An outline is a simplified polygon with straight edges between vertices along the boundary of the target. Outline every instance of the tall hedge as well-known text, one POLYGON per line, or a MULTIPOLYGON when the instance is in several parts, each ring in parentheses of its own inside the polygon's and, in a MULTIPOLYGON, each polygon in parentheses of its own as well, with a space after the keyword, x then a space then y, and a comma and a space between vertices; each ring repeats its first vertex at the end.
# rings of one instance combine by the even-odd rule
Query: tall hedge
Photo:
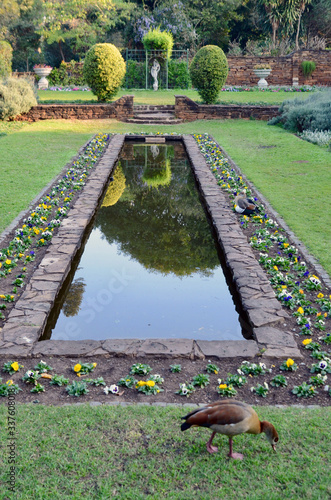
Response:
POLYGON ((142 40, 145 50, 149 51, 156 50, 164 50, 167 54, 167 58, 170 59, 171 57, 173 46, 173 37, 171 33, 166 31, 162 31, 158 28, 152 29, 146 34, 145 34, 142 40))
POLYGON ((105 43, 101 43, 93 46, 87 53, 85 58, 83 71, 86 82, 90 87, 92 91, 97 97, 99 102, 105 102, 110 100, 115 96, 123 81, 126 69, 124 60, 119 51, 113 44, 105 43))
POLYGON ((0 82, 0 120, 7 120, 29 111, 31 107, 37 105, 37 101, 33 84, 28 80, 21 78, 9 78, 0 82))
POLYGON ((12 56, 13 50, 11 46, 8 42, 4 41, 0 41, 0 78, 11 76, 12 68, 12 56))
POLYGON ((194 86, 205 103, 210 104, 216 102, 220 91, 226 81, 228 73, 228 65, 226 57, 224 53, 220 47, 212 45, 207 45, 199 50, 194 57, 190 66, 190 74, 193 86, 194 86))

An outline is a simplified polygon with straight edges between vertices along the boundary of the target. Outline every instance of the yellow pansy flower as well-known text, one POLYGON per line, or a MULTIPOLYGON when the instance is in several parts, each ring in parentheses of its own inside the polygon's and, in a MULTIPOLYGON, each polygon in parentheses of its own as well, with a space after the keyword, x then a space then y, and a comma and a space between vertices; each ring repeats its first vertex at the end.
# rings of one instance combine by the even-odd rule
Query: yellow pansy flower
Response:
POLYGON ((146 385, 150 387, 154 387, 155 386, 155 382, 152 380, 150 380, 146 382, 146 385))
POLYGON ((299 307, 297 311, 299 314, 303 315, 304 313, 304 311, 302 307, 299 307))
POLYGON ((19 366, 18 362, 14 362, 11 364, 11 368, 15 371, 18 371, 19 370, 19 366))
POLYGON ((219 389, 226 389, 227 388, 227 384, 220 384, 219 387, 219 389))
POLYGON ((286 362, 287 367, 289 367, 293 365, 294 364, 294 360, 293 360, 290 358, 288 358, 286 362))
POLYGON ((312 341, 313 340, 308 338, 302 341, 303 346, 304 345, 309 345, 312 341))
POLYGON ((79 363, 74 366, 74 370, 77 374, 81 369, 82 368, 81 364, 79 364, 79 363))

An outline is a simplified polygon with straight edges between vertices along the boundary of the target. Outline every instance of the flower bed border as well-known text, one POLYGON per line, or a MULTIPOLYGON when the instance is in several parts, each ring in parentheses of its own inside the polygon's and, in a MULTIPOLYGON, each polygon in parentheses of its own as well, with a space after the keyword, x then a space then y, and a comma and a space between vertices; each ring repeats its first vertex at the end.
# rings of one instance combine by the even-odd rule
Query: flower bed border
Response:
MULTIPOLYGON (((98 355, 182 357, 192 359, 202 359, 206 357, 223 358, 252 358, 263 350, 266 357, 294 358, 298 359, 302 357, 291 332, 287 332, 283 324, 287 314, 282 308, 277 300, 267 277, 255 257, 230 206, 212 174, 193 137, 188 135, 178 136, 155 136, 155 142, 161 137, 167 140, 182 140, 184 144, 202 195, 218 236, 219 243, 223 249, 227 265, 230 270, 244 309, 246 312, 256 340, 228 341, 198 341, 186 339, 151 339, 145 340, 133 339, 96 341, 92 340, 78 341, 63 341, 49 340, 38 342, 42 334, 56 297, 70 269, 72 260, 79 249, 86 228, 94 215, 108 178, 116 163, 123 145, 125 138, 144 140, 144 136, 122 135, 117 134, 113 136, 104 153, 79 196, 48 247, 45 256, 30 280, 25 290, 13 308, 1 333, 0 348, 0 356, 32 357, 37 355, 66 356, 94 356, 98 355)), ((154 137, 148 136, 150 141, 154 137)))

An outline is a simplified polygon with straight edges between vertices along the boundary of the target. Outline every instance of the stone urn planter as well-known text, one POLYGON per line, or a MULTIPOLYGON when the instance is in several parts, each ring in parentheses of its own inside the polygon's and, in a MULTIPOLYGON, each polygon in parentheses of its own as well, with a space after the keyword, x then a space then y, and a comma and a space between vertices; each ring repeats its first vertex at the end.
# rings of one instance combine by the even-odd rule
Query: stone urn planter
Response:
POLYGON ((254 74, 259 78, 258 85, 258 87, 263 88, 267 87, 268 85, 266 79, 269 75, 271 72, 271 68, 269 67, 268 69, 267 67, 263 68, 258 68, 254 67, 253 70, 254 74))
POLYGON ((51 67, 33 67, 34 71, 37 75, 41 77, 38 83, 38 89, 47 89, 49 85, 49 83, 46 77, 47 76, 49 75, 53 68, 51 67))

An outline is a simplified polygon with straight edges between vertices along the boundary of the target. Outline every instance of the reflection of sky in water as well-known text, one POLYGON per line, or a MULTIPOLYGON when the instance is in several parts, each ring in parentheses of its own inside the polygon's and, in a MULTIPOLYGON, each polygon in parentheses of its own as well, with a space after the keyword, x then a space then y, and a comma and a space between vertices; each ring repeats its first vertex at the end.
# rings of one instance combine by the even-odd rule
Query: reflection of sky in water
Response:
MULTIPOLYGON (((120 244, 108 242, 101 230, 95 227, 88 240, 73 281, 76 285, 68 296, 66 311, 75 312, 75 316, 66 317, 62 309, 52 334, 52 339, 78 340, 87 339, 103 340, 109 338, 189 338, 211 340, 243 340, 239 320, 220 265, 214 268, 208 277, 197 271, 188 276, 179 277, 172 273, 166 275, 156 271, 149 271, 139 262, 121 251, 120 244), (78 308, 80 296, 82 300, 78 308)), ((120 220, 120 227, 127 228, 126 235, 131 238, 139 238, 138 234, 144 234, 138 226, 141 219, 132 222, 133 214, 120 220), (130 220, 131 224, 130 229, 126 226, 130 220)), ((171 247, 171 260, 187 258, 182 248, 171 247)), ((168 187, 165 195, 170 200, 176 194, 186 193, 174 185, 173 191, 168 187)), ((160 242, 159 235, 153 233, 152 240, 145 238, 153 248, 160 242)), ((161 235, 166 223, 162 220, 155 225, 150 225, 152 231, 162 228, 161 235)), ((143 212, 147 206, 156 214, 152 204, 142 201, 143 212)), ((195 258, 195 249, 199 250, 199 242, 192 249, 190 257, 195 258)), ((108 216, 101 219, 111 225, 111 211, 108 216)), ((218 261, 215 248, 214 267, 218 261)), ((198 194, 195 202, 190 201, 197 208, 198 194)), ((150 255, 157 255, 154 248, 150 255)), ((211 252, 214 243, 210 240, 211 252)), ((175 212, 176 218, 181 212, 175 212)), ((169 258, 168 253, 162 255, 169 258)), ((172 173, 174 165, 172 160, 172 173)), ((117 203, 129 203, 121 201, 117 203)))
POLYGON ((215 340, 243 340, 237 315, 220 266, 207 278, 196 273, 188 277, 179 277, 172 275, 163 276, 159 273, 146 270, 142 265, 119 252, 115 244, 111 245, 103 238, 100 229, 94 228, 87 243, 74 279, 82 278, 86 284, 82 302, 78 315, 68 318, 61 312, 55 328, 52 334, 52 339, 94 339, 101 340, 109 338, 189 338, 215 340))

